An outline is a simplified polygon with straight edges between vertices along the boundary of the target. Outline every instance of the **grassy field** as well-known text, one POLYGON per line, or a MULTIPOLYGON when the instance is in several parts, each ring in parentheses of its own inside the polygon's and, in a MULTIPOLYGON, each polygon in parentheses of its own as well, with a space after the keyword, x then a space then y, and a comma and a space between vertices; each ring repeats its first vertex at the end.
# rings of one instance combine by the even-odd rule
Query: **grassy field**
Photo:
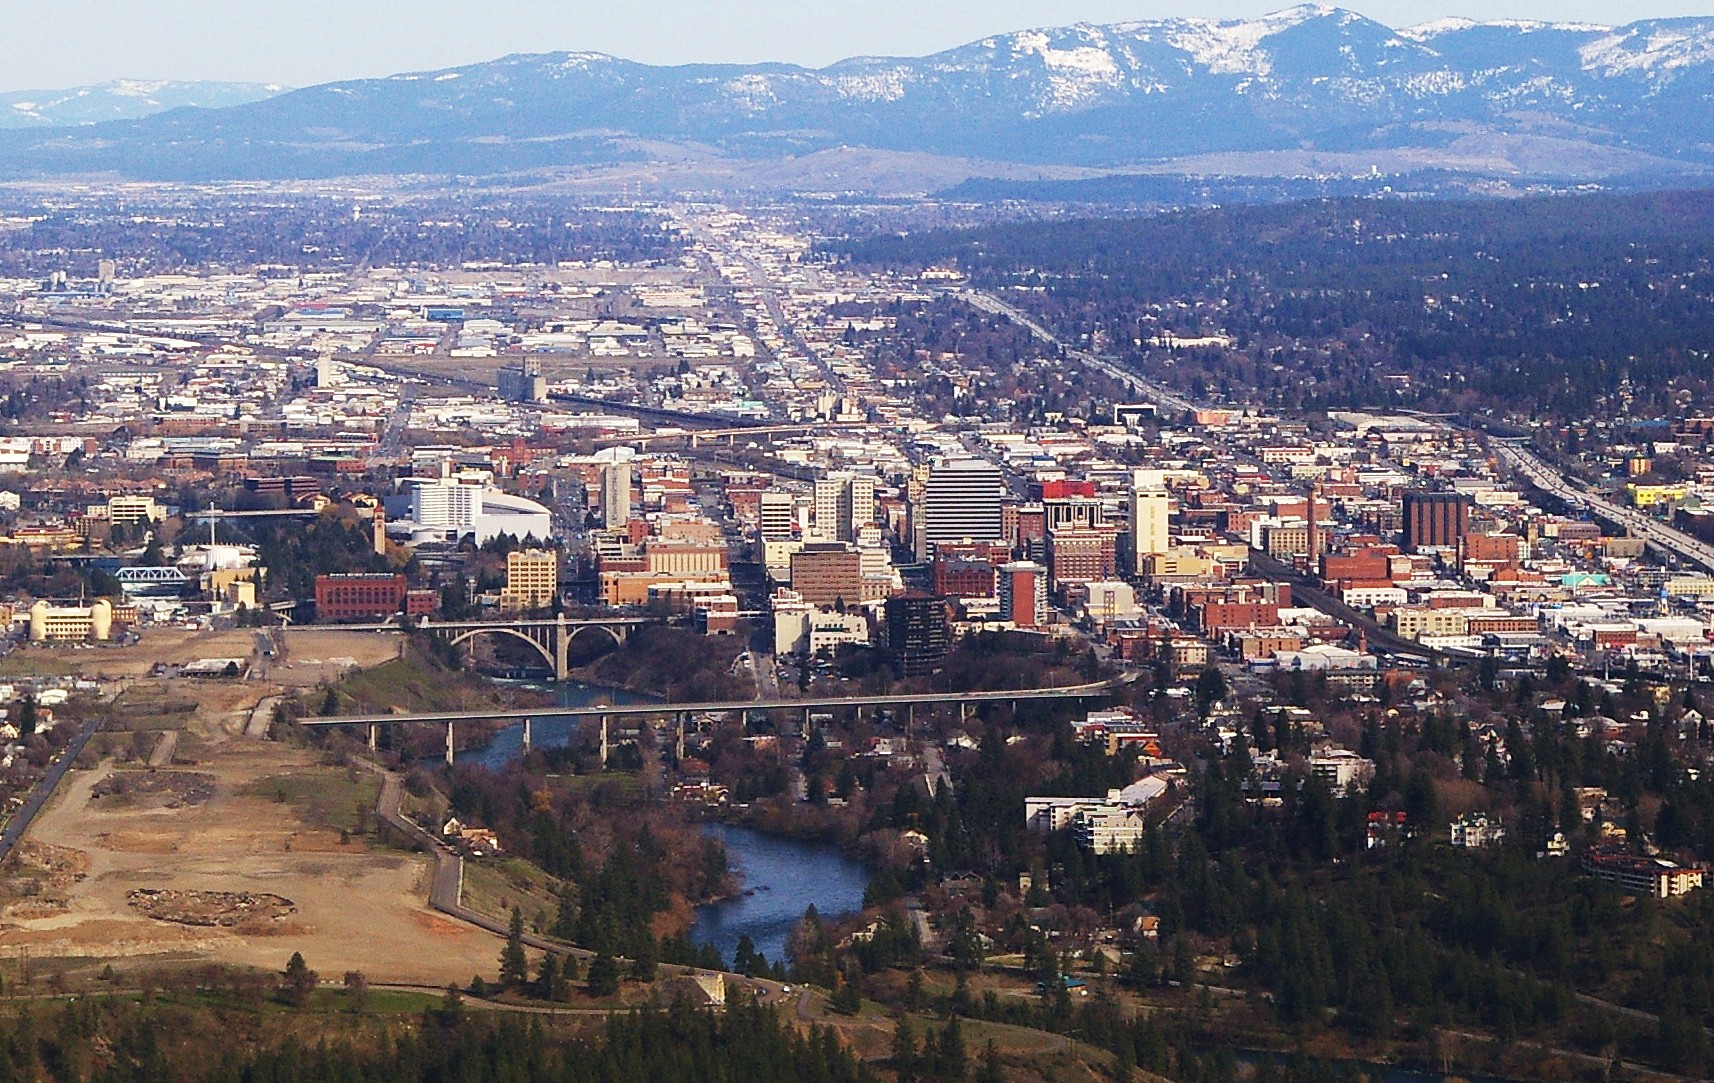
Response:
MULTIPOLYGON (((502 691, 489 682, 446 667, 414 649, 406 652, 404 657, 392 659, 370 668, 352 672, 331 686, 337 702, 338 714, 397 712, 406 713, 468 710, 478 710, 507 703, 513 694, 502 691)), ((312 691, 304 695, 309 709, 317 713, 324 707, 325 694, 312 691)))
POLYGON ((508 918, 513 907, 520 908, 527 927, 542 932, 551 926, 557 914, 560 882, 529 863, 515 857, 496 861, 466 861, 462 902, 473 910, 498 918, 508 918))
POLYGON ((75 674, 79 667, 68 657, 60 657, 57 652, 40 648, 14 651, 0 659, 0 677, 5 679, 44 676, 66 676, 75 674))
POLYGON ((105 729, 124 731, 148 731, 185 728, 197 711, 198 703, 192 699, 174 692, 157 683, 138 683, 127 688, 105 711, 107 718, 105 729))
POLYGON ((334 830, 361 833, 372 823, 374 806, 379 794, 380 780, 373 772, 352 768, 320 767, 258 779, 245 788, 243 793, 292 805, 306 822, 334 830))
POLYGON ((628 800, 640 799, 643 795, 640 773, 615 771, 591 774, 551 776, 553 783, 572 793, 587 796, 602 788, 612 788, 622 798, 628 800))

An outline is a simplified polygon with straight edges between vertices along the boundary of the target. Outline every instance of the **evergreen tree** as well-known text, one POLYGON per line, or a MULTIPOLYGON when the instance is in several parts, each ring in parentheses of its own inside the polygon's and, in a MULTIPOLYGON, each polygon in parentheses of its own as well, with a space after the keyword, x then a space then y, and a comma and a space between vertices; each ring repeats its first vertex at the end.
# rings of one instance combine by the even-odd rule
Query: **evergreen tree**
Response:
POLYGON ((300 1007, 307 1003, 318 983, 318 975, 308 967, 301 953, 295 951, 290 958, 284 972, 285 981, 283 991, 290 1003, 300 1007))
POLYGON ((557 959, 552 951, 545 953, 539 968, 533 991, 536 997, 543 1000, 554 1001, 561 999, 562 988, 557 959))
POLYGON ((920 1053, 915 1029, 910 1019, 906 1017, 898 1020, 893 1037, 891 1056, 891 1062, 899 1083, 913 1083, 920 1078, 920 1053))
POLYGON ((500 959, 499 982, 504 988, 515 988, 523 985, 528 979, 526 955, 522 940, 523 921, 520 909, 515 906, 512 911, 506 944, 502 951, 500 959))
POLYGON ((631 968, 631 977, 635 980, 647 983, 653 982, 658 978, 659 945, 653 936, 645 935, 641 939, 635 952, 631 968))
POLYGON ((617 960, 605 951, 601 951, 594 957, 589 966, 586 982, 587 990, 591 996, 602 998, 616 995, 620 987, 620 973, 617 960))

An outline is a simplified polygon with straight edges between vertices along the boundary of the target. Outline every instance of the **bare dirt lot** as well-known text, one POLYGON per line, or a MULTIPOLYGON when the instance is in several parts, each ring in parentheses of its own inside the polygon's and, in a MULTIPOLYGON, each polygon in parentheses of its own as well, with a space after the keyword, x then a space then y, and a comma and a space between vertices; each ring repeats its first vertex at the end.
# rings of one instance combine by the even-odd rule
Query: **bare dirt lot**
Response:
POLYGON ((268 634, 254 628, 204 632, 186 628, 143 628, 138 643, 129 645, 74 647, 31 647, 9 658, 7 663, 21 669, 73 673, 98 680, 146 677, 157 662, 173 667, 208 658, 246 659, 255 666, 251 680, 227 682, 212 680, 197 683, 253 685, 259 680, 299 689, 337 678, 354 667, 370 667, 398 655, 398 634, 319 627, 274 631, 272 640, 284 643, 284 653, 271 660, 263 657, 259 647, 268 634))
MULTIPOLYGON (((212 793, 197 802, 116 802, 93 796, 116 769, 110 764, 71 774, 33 828, 17 869, 7 873, 8 897, 0 896, 0 956, 152 962, 180 958, 281 969, 294 950, 324 976, 359 970, 372 980, 445 984, 495 972, 501 939, 427 910, 427 858, 343 838, 308 797, 338 800, 361 792, 349 768, 321 766, 311 752, 235 737, 211 746, 199 769, 214 778, 212 793), (225 914, 253 909, 263 902, 266 917, 229 924, 185 924, 177 910, 225 914), (167 900, 169 921, 150 918, 137 899, 167 900), (289 792, 268 779, 291 778, 300 785, 289 792)), ((117 792, 132 792, 135 783, 121 783, 117 792)))

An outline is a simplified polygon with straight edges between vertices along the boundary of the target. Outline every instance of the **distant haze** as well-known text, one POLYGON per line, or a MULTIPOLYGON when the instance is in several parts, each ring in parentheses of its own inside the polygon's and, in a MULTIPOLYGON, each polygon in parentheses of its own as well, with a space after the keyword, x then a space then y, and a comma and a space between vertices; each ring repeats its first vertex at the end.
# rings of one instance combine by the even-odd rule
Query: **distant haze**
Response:
MULTIPOLYGON (((0 72, 0 91, 64 88, 119 79, 216 80, 296 86, 467 64, 523 51, 592 50, 654 64, 778 61, 820 66, 854 54, 923 55, 993 33, 1081 21, 1105 22, 1178 16, 1253 17, 1287 5, 1275 2, 1119 0, 648 0, 597 3, 586 0, 267 0, 15 0, 5 5, 8 62, 0 72)), ((1710 8, 1674 0, 1616 3, 1584 0, 1379 0, 1351 6, 1370 18, 1399 28, 1449 16, 1619 23, 1640 19, 1707 14, 1710 8)))

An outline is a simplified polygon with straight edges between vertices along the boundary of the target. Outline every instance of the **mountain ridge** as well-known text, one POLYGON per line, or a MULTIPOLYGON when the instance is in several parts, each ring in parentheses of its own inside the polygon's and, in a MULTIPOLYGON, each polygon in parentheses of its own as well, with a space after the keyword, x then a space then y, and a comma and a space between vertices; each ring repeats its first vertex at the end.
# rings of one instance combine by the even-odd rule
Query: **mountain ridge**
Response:
POLYGON ((0 92, 0 128, 51 128, 89 125, 105 121, 139 119, 177 108, 220 108, 254 102, 289 90, 283 86, 260 83, 150 79, 116 79, 97 84, 58 89, 40 89, 0 92))
POLYGON ((324 84, 229 108, 177 112, 83 128, 0 134, 0 176, 101 171, 153 179, 285 178, 360 173, 498 173, 647 161, 653 146, 671 144, 738 160, 775 160, 846 147, 1103 170, 1150 167, 1211 155, 1365 154, 1434 166, 1435 153, 1461 138, 1557 147, 1527 169, 1502 157, 1493 171, 1574 180, 1624 173, 1703 172, 1714 163, 1714 17, 1639 21, 1621 26, 1444 20, 1400 31, 1342 8, 1307 3, 1246 21, 1185 18, 1040 28, 987 37, 924 57, 852 57, 817 69, 782 63, 651 66, 590 51, 520 54, 460 67, 324 84))

